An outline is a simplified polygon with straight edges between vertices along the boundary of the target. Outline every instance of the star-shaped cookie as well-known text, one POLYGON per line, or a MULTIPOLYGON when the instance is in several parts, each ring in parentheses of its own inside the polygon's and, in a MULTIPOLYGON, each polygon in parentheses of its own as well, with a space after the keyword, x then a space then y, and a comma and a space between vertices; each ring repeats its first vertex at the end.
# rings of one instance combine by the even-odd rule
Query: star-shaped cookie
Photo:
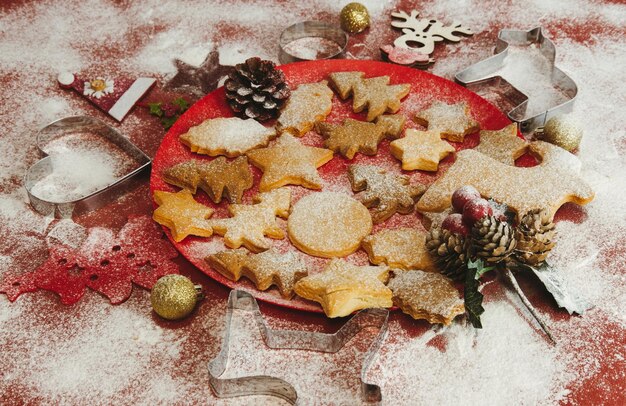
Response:
POLYGON ((348 175, 352 188, 356 192, 365 191, 359 195, 359 200, 367 207, 371 209, 371 215, 374 223, 379 223, 384 221, 396 213, 408 214, 413 212, 415 203, 417 199, 424 191, 425 187, 421 185, 412 185, 408 176, 391 173, 384 169, 376 166, 356 164, 349 167, 348 171, 348 175))
POLYGON ((480 131, 480 144, 474 149, 484 154, 505 164, 515 166, 515 160, 524 154, 528 145, 525 141, 517 136, 518 131, 516 123, 512 123, 500 130, 493 131, 485 130, 480 131))
POLYGON ((228 209, 232 217, 223 219, 215 219, 210 222, 216 234, 223 235, 225 245, 231 248, 238 248, 243 245, 253 252, 259 252, 267 250, 270 246, 265 236, 276 239, 282 239, 286 235, 276 221, 275 216, 288 218, 291 201, 291 193, 289 189, 277 189, 266 193, 261 193, 255 197, 253 205, 235 204, 230 205, 228 209))
POLYGON ((395 139, 401 134, 405 121, 405 116, 399 115, 380 116, 376 119, 376 123, 365 122, 356 120, 349 118, 344 121, 342 125, 338 125, 324 122, 315 124, 316 131, 322 135, 325 139, 325 146, 333 151, 338 152, 349 159, 353 159, 357 151, 366 155, 375 155, 378 150, 378 144, 385 138, 395 139))
POLYGON ((303 84, 293 91, 287 103, 278 120, 277 129, 279 133, 287 132, 295 136, 300 137, 313 128, 314 124, 324 120, 331 111, 332 105, 333 92, 327 85, 326 80, 318 83, 303 84))
POLYGON ((367 253, 370 261, 374 264, 384 264, 390 267, 406 270, 414 269, 430 271, 435 271, 436 269, 431 259, 425 244, 427 233, 413 228, 404 227, 406 228, 386 229, 372 235, 365 237, 362 242, 362 247, 367 253))
POLYGON ((479 129, 479 123, 471 117, 469 107, 466 102, 462 102, 450 105, 442 102, 436 101, 427 109, 422 111, 416 115, 416 122, 428 128, 428 130, 440 133, 442 137, 454 142, 462 142, 465 136, 479 129))
POLYGON ((393 156, 402 161, 402 169, 407 170, 414 170, 437 171, 438 167, 439 161, 444 158, 450 153, 455 151, 455 148, 445 141, 440 138, 440 133, 433 131, 420 131, 412 129, 408 129, 405 133, 405 137, 391 142, 390 145, 390 151, 393 156))
POLYGON ((208 219, 213 213, 212 209, 199 203, 194 200, 193 195, 190 190, 184 189, 176 193, 161 191, 154 191, 154 199, 159 206, 153 213, 153 219, 160 224, 169 228, 173 238, 176 242, 179 242, 189 235, 194 235, 204 237, 212 236, 213 230, 208 219))
POLYGON ((213 156, 223 155, 231 158, 241 155, 247 151, 258 147, 267 145, 270 139, 274 138, 276 134, 274 129, 265 127, 254 119, 250 119, 244 120, 237 117, 226 118, 220 117, 218 118, 208 119, 196 126, 191 127, 187 132, 180 135, 181 142, 189 147, 192 152, 213 156))
POLYGON ((244 249, 238 249, 219 252, 206 258, 209 265, 231 280, 238 281, 243 275, 251 280, 259 290, 265 291, 272 285, 277 286, 282 296, 289 298, 293 296, 293 289, 296 282, 307 275, 306 265, 300 255, 293 251, 282 253, 272 249, 259 254, 250 254, 244 249))
POLYGON ((303 298, 315 301, 321 304, 326 315, 331 318, 346 316, 357 310, 368 308, 386 308, 392 306, 392 293, 385 285, 389 275, 389 269, 385 266, 357 266, 340 259, 333 259, 322 273, 308 276, 297 282, 295 286, 295 292, 303 298))
POLYGON ((231 203, 240 203, 244 191, 251 188, 253 184, 253 178, 248 165, 247 157, 241 156, 230 162, 225 158, 221 156, 209 162, 192 160, 181 163, 164 170, 163 178, 166 182, 189 190, 195 194, 198 187, 205 191, 214 203, 220 203, 224 194, 231 203))
POLYGON ((405 313, 410 315, 415 319, 426 319, 430 324, 437 323, 449 325, 456 316, 464 313, 464 303, 451 280, 438 273, 424 272, 419 270, 399 271, 387 285, 393 292, 393 302, 405 313))
POLYGON ((249 151, 247 155, 252 163, 264 172, 258 189, 263 192, 290 184, 303 186, 312 189, 321 189, 322 180, 317 172, 317 168, 323 165, 332 159, 334 153, 330 150, 302 145, 296 138, 288 134, 282 134, 273 146, 265 148, 249 151))
POLYGON ((336 72, 330 74, 329 77, 332 83, 337 90, 341 99, 347 99, 352 93, 353 99, 353 111, 357 113, 367 109, 367 121, 372 121, 377 117, 387 112, 394 113, 400 109, 401 105, 401 99, 405 97, 410 91, 410 84, 389 85, 390 80, 390 76, 381 76, 368 79, 364 79, 365 74, 362 72, 336 72))

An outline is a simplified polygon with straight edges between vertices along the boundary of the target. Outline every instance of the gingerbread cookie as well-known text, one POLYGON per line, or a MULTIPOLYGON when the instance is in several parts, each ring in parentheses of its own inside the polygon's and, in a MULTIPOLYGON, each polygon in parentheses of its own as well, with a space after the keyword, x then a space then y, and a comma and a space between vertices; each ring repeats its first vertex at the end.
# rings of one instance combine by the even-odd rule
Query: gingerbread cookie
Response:
POLYGON ((278 120, 277 129, 280 134, 287 132, 299 138, 312 129, 315 123, 325 120, 326 116, 331 112, 333 92, 327 85, 326 80, 318 83, 303 84, 293 91, 287 103, 278 120))
POLYGON ((348 168, 348 175, 352 188, 355 192, 366 191, 359 196, 359 200, 367 207, 371 209, 372 218, 374 223, 379 223, 384 221, 396 213, 408 214, 413 212, 416 199, 424 192, 425 187, 421 185, 411 185, 408 176, 389 173, 384 169, 375 166, 358 164, 352 165, 348 168))
POLYGON ((405 133, 405 137, 394 141, 390 143, 390 151, 393 156, 402 161, 402 169, 407 170, 416 170, 437 171, 439 162, 449 154, 455 151, 455 148, 441 139, 439 133, 432 131, 420 131, 412 129, 408 129, 405 133))
POLYGON ((432 324, 436 323, 449 325, 456 316, 464 313, 464 303, 451 280, 438 273, 425 272, 417 270, 411 271, 399 271, 387 285, 393 293, 393 302, 405 313, 416 319, 424 319, 432 324))
POLYGON ((212 209, 195 201, 192 194, 189 190, 184 189, 176 193, 161 191, 154 191, 154 200, 160 206, 153 213, 153 219, 160 224, 169 228, 173 239, 177 242, 179 242, 189 235, 194 235, 204 237, 208 237, 213 234, 213 230, 208 219, 213 213, 212 209))
POLYGON ((216 118, 206 120, 199 125, 192 127, 185 133, 180 136, 181 142, 189 147, 192 152, 213 156, 224 155, 228 157, 236 157, 250 150, 258 147, 267 145, 270 139, 274 138, 276 134, 274 129, 265 127, 255 120, 251 119, 245 120, 235 117, 229 118, 216 118))
POLYGON ((288 298, 293 296, 293 289, 296 282, 307 275, 306 265, 301 257, 295 252, 280 253, 273 249, 257 254, 249 254, 245 248, 219 252, 206 258, 209 265, 231 280, 238 281, 243 275, 251 280, 259 290, 264 291, 273 285, 277 286, 282 296, 288 298))
POLYGON ((250 189, 253 184, 253 180, 251 172, 248 165, 248 160, 246 156, 241 156, 230 162, 224 157, 219 157, 209 162, 201 162, 194 160, 187 161, 166 169, 163 173, 163 179, 168 183, 184 188, 188 189, 195 194, 198 187, 205 191, 210 198, 215 203, 220 203, 224 194, 231 203, 240 203, 244 191, 250 189))
POLYGON ((305 146, 292 136, 284 133, 273 146, 248 152, 248 157, 253 164, 264 172, 259 186, 259 191, 266 191, 290 184, 303 186, 312 189, 321 189, 322 180, 317 172, 317 168, 332 160, 333 152, 327 149, 305 146))
POLYGON ((397 112, 401 106, 401 99, 405 97, 410 91, 410 84, 389 85, 390 80, 390 76, 382 76, 368 79, 364 79, 365 74, 362 72, 336 72, 329 75, 331 82, 337 90, 341 99, 345 99, 352 95, 353 99, 353 111, 357 113, 367 109, 367 121, 372 121, 386 112, 391 113, 397 112))
POLYGON ((291 199, 291 192, 287 189, 277 189, 266 193, 261 193, 254 198, 254 205, 237 204, 229 205, 230 218, 212 220, 211 224, 216 234, 223 235, 225 245, 231 248, 238 248, 243 245, 253 252, 261 252, 271 247, 265 236, 275 239, 284 239, 284 232, 277 223, 275 217, 288 218, 291 199))
POLYGON ((464 102, 458 103, 451 105, 441 102, 434 102, 429 108, 418 113, 416 117, 416 122, 427 127, 429 131, 438 132, 442 137, 454 142, 462 142, 465 136, 480 129, 479 123, 471 117, 469 106, 464 102))
POLYGON ((333 259, 322 273, 308 276, 297 282, 295 286, 295 292, 301 297, 320 303, 326 315, 331 318, 346 316, 358 310, 368 308, 386 308, 392 306, 392 292, 383 284, 388 280, 389 269, 385 266, 357 266, 340 259, 333 259))
POLYGON ((528 145, 525 141, 517 136, 518 131, 516 123, 512 123, 500 130, 492 131, 484 130, 480 131, 480 144, 474 149, 484 154, 505 164, 515 166, 515 160, 524 154, 528 145))
POLYGON ((425 241, 427 233, 413 228, 399 228, 397 229, 387 229, 366 237, 362 240, 362 247, 367 253, 370 261, 374 264, 385 264, 393 268, 397 268, 405 270, 415 269, 429 271, 435 271, 436 267, 433 263, 426 248, 425 241))
POLYGON ((292 244, 305 253, 315 256, 329 258, 346 256, 356 251, 359 247, 362 239, 372 231, 372 220, 369 212, 366 207, 356 200, 345 194, 332 192, 320 192, 310 194, 302 198, 294 205, 288 220, 288 233, 292 244))
POLYGON ((315 127, 317 132, 321 134, 325 139, 325 147, 340 153, 349 159, 353 159, 357 151, 366 155, 375 155, 378 150, 378 144, 385 138, 390 138, 395 139, 401 134, 405 121, 405 117, 401 115, 391 115, 389 116, 380 116, 376 119, 376 123, 364 122, 348 118, 340 125, 328 123, 317 123, 315 127))
POLYGON ((460 151, 455 162, 446 173, 434 182, 418 201, 417 207, 418 211, 441 211, 450 206, 452 193, 460 187, 466 185, 473 185, 484 198, 491 198, 500 203, 506 204, 520 216, 532 210, 547 208, 551 218, 561 205, 569 201, 582 205, 592 201, 594 192, 583 179, 579 178, 580 161, 572 154, 561 148, 548 143, 538 141, 529 144, 529 151, 542 161, 539 165, 532 167, 517 167, 504 164, 477 151, 471 149, 460 151))

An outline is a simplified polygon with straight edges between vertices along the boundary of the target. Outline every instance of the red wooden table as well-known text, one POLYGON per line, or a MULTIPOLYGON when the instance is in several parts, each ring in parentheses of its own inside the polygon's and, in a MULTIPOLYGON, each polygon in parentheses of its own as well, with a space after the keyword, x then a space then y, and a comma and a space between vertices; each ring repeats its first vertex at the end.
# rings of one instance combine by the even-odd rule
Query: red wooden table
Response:
MULTIPOLYGON (((521 276, 520 284, 547 321, 558 343, 550 346, 512 291, 498 278, 489 281, 483 292, 487 299, 483 330, 477 331, 459 321, 447 328, 432 327, 396 312, 391 315, 390 333, 369 376, 382 387, 384 404, 622 404, 626 403, 626 235, 625 159, 624 117, 618 111, 624 104, 626 73, 624 69, 626 6, 600 1, 548 5, 528 2, 465 4, 446 1, 420 3, 421 16, 461 22, 478 33, 456 44, 438 45, 430 72, 449 78, 461 69, 491 54, 499 28, 529 29, 542 24, 556 44, 558 66, 572 75, 580 90, 575 113, 584 122, 586 133, 580 152, 584 178, 596 189, 596 200, 583 209, 571 208, 560 216, 558 245, 553 254, 553 263, 564 270, 566 282, 597 306, 580 318, 559 309, 535 279, 521 276)), ((3 130, 0 140, 0 275, 35 270, 47 257, 46 234, 58 224, 35 213, 28 206, 21 180, 27 168, 38 160, 33 130, 56 118, 72 114, 91 114, 118 128, 152 157, 166 131, 143 108, 136 108, 120 125, 77 95, 57 88, 55 76, 61 70, 116 76, 155 76, 162 79, 176 71, 169 61, 177 56, 197 65, 215 45, 224 64, 233 64, 255 55, 277 61, 279 31, 295 22, 314 19, 336 22, 341 5, 322 1, 293 4, 284 1, 188 3, 174 4, 144 0, 126 4, 100 2, 4 2, 0 7, 0 76, 2 83, 0 115, 3 130)), ((40 291, 22 296, 13 304, 0 294, 0 404, 67 403, 195 403, 224 404, 279 403, 275 398, 260 397, 222 400, 214 398, 208 386, 207 362, 219 352, 228 290, 179 258, 180 271, 204 286, 207 296, 191 317, 180 322, 164 322, 151 312, 149 292, 136 287, 128 301, 115 306, 91 290, 74 306, 63 306, 52 292, 40 291)), ((304 404, 352 404, 359 403, 358 370, 373 333, 365 330, 336 355, 264 348, 247 315, 237 315, 238 335, 233 343, 227 377, 260 372, 283 377, 297 388, 304 404)), ((366 2, 373 20, 370 30, 350 37, 347 58, 380 59, 378 48, 393 41, 399 35, 390 26, 390 11, 411 8, 407 1, 384 4, 366 2)), ((147 183, 107 207, 73 219, 78 225, 119 230, 130 215, 151 215, 147 183)), ((261 303, 261 310, 273 327, 334 332, 343 322, 315 314, 296 312, 261 303)), ((172 96, 155 88, 146 101, 172 96)))

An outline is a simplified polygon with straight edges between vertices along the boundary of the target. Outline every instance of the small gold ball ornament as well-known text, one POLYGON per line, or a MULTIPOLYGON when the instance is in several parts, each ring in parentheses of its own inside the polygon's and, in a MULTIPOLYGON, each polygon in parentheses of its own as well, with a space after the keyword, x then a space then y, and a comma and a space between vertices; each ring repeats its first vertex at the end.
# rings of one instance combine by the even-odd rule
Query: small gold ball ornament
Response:
POLYGON ((561 147, 571 152, 578 149, 583 135, 583 130, 578 121, 569 114, 549 118, 543 130, 542 140, 561 147))
POLYGON ((184 276, 176 274, 162 276, 152 288, 150 297, 153 310, 160 316, 169 320, 179 320, 189 315, 194 309, 198 301, 203 297, 202 290, 200 285, 194 285, 190 279, 184 276))
POLYGON ((350 33, 358 33, 366 29, 370 23, 370 17, 367 9, 362 3, 353 2, 348 4, 341 10, 340 17, 341 25, 344 30, 350 33))

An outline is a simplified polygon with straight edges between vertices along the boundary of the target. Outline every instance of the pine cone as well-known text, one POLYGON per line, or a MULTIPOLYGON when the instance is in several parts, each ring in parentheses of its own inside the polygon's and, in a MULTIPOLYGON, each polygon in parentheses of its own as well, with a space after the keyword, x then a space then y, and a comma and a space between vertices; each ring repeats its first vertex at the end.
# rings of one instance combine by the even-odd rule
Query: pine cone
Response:
POLYGON ((225 83, 227 101, 233 111, 242 116, 262 121, 277 117, 279 112, 289 97, 291 92, 285 81, 284 73, 276 68, 273 62, 255 57, 247 59, 244 63, 236 65, 234 70, 229 75, 225 83))
POLYGON ((544 262, 550 251, 555 245, 555 241, 556 236, 555 225, 552 221, 548 212, 544 210, 537 210, 529 211, 523 218, 517 228, 516 237, 518 241, 515 251, 515 256, 519 261, 532 266, 537 266, 544 262))
POLYGON ((474 225, 471 232, 472 236, 472 253, 474 257, 483 259, 489 264, 499 263, 511 255, 516 246, 515 230, 508 222, 500 220, 493 216, 489 216, 477 221, 474 225))
POLYGON ((468 240, 463 236, 459 234, 450 232, 449 230, 433 227, 426 239, 426 247, 433 258, 435 263, 442 274, 454 280, 460 280, 464 279, 466 271, 467 249, 468 240))

